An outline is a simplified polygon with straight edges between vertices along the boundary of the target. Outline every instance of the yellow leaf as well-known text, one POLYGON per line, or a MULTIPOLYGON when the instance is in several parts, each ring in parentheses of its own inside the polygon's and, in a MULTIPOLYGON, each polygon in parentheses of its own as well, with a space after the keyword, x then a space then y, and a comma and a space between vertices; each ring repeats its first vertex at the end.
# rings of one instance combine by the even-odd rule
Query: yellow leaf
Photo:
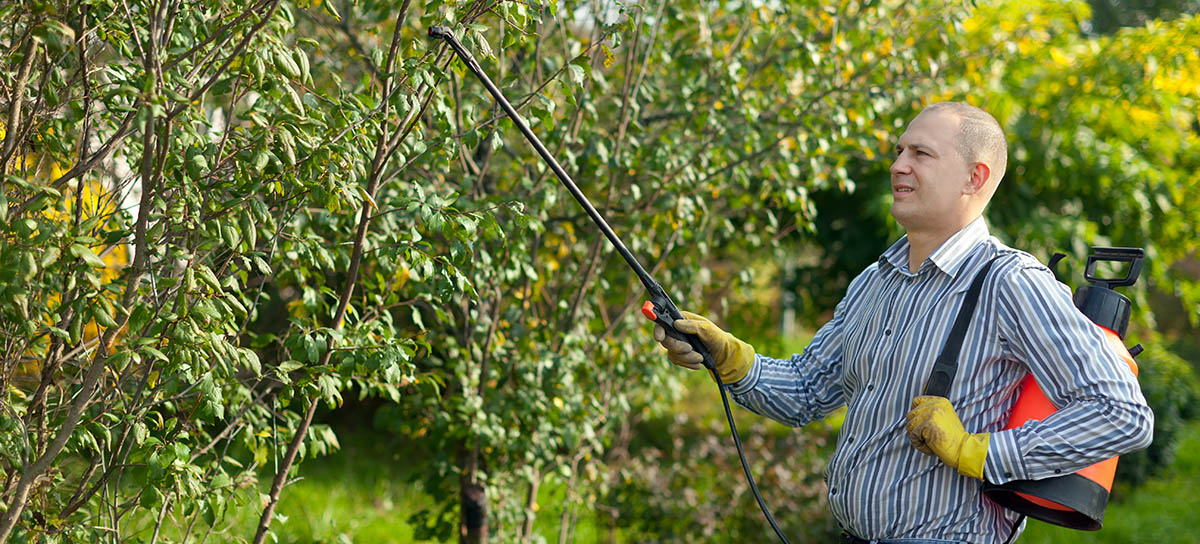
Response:
POLYGON ((377 210, 378 208, 376 202, 372 196, 361 186, 359 186, 358 189, 361 195, 368 203, 372 210, 377 210))

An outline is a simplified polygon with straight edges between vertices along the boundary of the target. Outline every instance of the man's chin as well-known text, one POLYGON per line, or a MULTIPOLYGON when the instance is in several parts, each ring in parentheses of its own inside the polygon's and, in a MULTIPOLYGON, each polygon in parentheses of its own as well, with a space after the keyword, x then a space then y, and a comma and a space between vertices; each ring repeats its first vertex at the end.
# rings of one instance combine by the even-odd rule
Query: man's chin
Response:
POLYGON ((915 223, 916 219, 910 211, 905 209, 903 205, 898 206, 894 201, 890 208, 890 213, 897 223, 906 229, 910 228, 911 224, 915 223))

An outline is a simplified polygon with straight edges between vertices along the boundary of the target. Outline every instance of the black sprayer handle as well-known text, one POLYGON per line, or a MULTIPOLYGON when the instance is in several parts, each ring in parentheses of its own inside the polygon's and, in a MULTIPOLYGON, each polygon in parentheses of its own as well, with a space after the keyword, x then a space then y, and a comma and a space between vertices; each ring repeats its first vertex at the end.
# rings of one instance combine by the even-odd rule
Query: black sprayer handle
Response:
POLYGON ((716 374, 715 362, 706 347, 697 335, 680 332, 674 328, 674 321, 685 318, 668 296, 663 292, 660 296, 653 295, 643 305, 641 311, 646 318, 662 326, 667 336, 689 343, 694 351, 700 354, 703 359, 703 367, 716 374))
POLYGON ((1142 248, 1115 247, 1092 247, 1093 253, 1088 257, 1085 270, 1085 279, 1095 285, 1108 288, 1133 285, 1137 280, 1142 268, 1145 253, 1142 248), (1129 269, 1123 278, 1101 278, 1096 275, 1097 264, 1104 261, 1115 262, 1126 262, 1130 263, 1129 269))
POLYGON ((521 118, 509 102, 482 69, 474 58, 457 39, 450 28, 443 26, 432 26, 429 31, 430 37, 446 41, 468 68, 480 81, 576 200, 581 204, 589 216, 637 275, 649 294, 656 317, 651 319, 662 325, 669 336, 689 343, 704 358, 704 366, 710 370, 716 369, 709 352, 697 336, 676 331, 672 324, 675 320, 685 318, 667 294, 636 259, 565 171, 521 118))

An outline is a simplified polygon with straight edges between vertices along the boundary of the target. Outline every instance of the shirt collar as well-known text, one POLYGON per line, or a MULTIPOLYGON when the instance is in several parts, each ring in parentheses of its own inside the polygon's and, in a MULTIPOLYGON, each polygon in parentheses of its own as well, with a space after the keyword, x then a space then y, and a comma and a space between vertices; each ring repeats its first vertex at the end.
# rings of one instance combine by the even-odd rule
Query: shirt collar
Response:
MULTIPOLYGON (((982 215, 950 237, 929 256, 926 260, 953 278, 962 266, 971 249, 979 242, 990 236, 989 230, 982 215)), ((888 264, 898 271, 912 275, 916 275, 919 271, 915 272, 907 270, 910 246, 906 234, 880 256, 879 261, 880 265, 888 264)))

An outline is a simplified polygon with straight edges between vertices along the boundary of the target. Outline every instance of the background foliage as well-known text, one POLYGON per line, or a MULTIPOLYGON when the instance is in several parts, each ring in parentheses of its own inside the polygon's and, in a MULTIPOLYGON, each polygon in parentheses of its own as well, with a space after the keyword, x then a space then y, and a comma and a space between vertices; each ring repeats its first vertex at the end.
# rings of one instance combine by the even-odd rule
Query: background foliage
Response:
MULTIPOLYGON (((636 539, 762 539, 767 533, 745 492, 731 447, 694 388, 654 350, 636 308, 642 289, 449 48, 425 37, 432 24, 450 24, 633 251, 684 306, 705 311, 773 355, 803 346, 773 333, 781 320, 819 322, 854 276, 899 234, 887 214, 887 157, 906 120, 931 100, 964 99, 997 114, 1011 138, 1010 171, 989 215, 994 234, 1043 257, 1064 248, 1080 263, 1089 245, 1136 245, 1148 248, 1147 280, 1134 290, 1139 340, 1149 346, 1143 384, 1159 418, 1155 448, 1121 466, 1137 482, 1171 459, 1174 432, 1196 411, 1192 368, 1159 347, 1193 324, 1200 288, 1186 266, 1197 250, 1200 64, 1192 16, 1117 31, 1081 2, 1006 3, 978 8, 927 2, 665 2, 661 3, 263 0, 252 3, 87 0, 0 6, 2 151, 0 276, 2 540, 260 541, 270 536, 275 505, 305 461, 339 446, 331 424, 350 417, 413 446, 404 461, 429 501, 411 520, 417 538, 486 540, 461 514, 463 496, 484 492, 488 536, 503 541, 563 540, 598 513, 636 539), (1182 306, 1191 320, 1155 331, 1154 293, 1182 306), (555 490, 557 520, 539 514, 548 489, 555 490)), ((799 432, 764 423, 743 412, 745 441, 789 533, 818 539, 830 532, 820 475, 837 419, 799 432)), ((1064 278, 1079 281, 1078 264, 1064 263, 1064 278)))

